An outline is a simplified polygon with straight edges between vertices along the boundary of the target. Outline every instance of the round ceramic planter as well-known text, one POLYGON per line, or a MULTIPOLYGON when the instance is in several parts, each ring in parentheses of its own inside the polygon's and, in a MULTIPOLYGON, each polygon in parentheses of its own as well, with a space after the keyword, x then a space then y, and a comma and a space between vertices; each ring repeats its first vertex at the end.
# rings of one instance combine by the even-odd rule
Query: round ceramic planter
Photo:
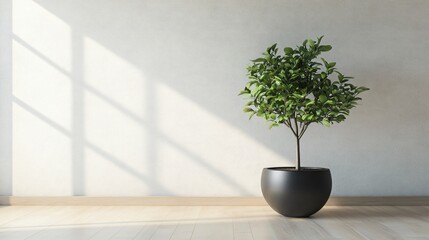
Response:
POLYGON ((301 168, 300 172, 291 167, 275 167, 273 168, 264 168, 262 174, 261 184, 263 196, 272 209, 281 214, 288 217, 309 217, 321 209, 326 203, 330 195, 332 186, 332 182, 330 170, 326 168, 301 168))

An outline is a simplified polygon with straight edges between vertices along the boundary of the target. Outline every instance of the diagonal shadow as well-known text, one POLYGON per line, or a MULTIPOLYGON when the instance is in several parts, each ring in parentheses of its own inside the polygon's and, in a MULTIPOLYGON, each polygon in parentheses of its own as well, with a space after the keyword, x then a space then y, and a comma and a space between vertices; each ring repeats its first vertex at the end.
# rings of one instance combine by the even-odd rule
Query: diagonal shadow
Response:
MULTIPOLYGON (((233 37, 249 39, 250 35, 256 34, 248 21, 253 22, 253 17, 247 17, 233 22, 236 31, 227 36, 231 39, 218 39, 219 26, 213 24, 222 24, 215 22, 225 16, 217 16, 217 4, 202 5, 198 2, 192 7, 215 14, 215 19, 204 17, 207 12, 187 14, 183 15, 180 11, 172 15, 166 15, 165 9, 176 6, 170 6, 167 2, 147 3, 136 0, 131 0, 124 4, 111 3, 105 6, 102 11, 92 1, 76 0, 57 1, 49 0, 32 0, 36 3, 74 28, 79 28, 81 32, 102 46, 139 69, 145 69, 145 76, 155 77, 191 101, 205 109, 267 148, 281 155, 285 156, 284 139, 273 138, 272 133, 268 131, 266 126, 261 126, 256 128, 242 122, 248 118, 241 112, 241 107, 244 103, 237 95, 245 81, 245 67, 247 59, 237 59, 237 52, 221 52, 226 55, 219 59, 219 51, 222 45, 237 44, 237 51, 249 52, 249 46, 237 41, 230 42, 233 37), (198 31, 198 25, 195 21, 195 17, 200 17, 208 23, 206 31, 198 36, 193 33, 198 31), (236 89, 226 94, 216 95, 207 98, 207 89, 217 92, 224 92, 224 89, 236 89), (183 34, 179 36, 171 35, 173 28, 183 28, 183 34), (219 70, 232 65, 237 66, 235 72, 225 72, 219 70), (134 20, 121 21, 123 12, 127 12, 127 17, 134 20), (215 49, 207 48, 207 41, 214 45, 215 49), (167 44, 159 39, 169 39, 167 44), (181 66, 177 71, 173 71, 169 68, 177 68, 181 66), (192 63, 187 67, 181 63, 192 63), (88 20, 93 25, 87 25, 88 20)), ((247 6, 259 8, 258 6, 247 6)), ((237 4, 232 2, 228 4, 237 4)))
POLYGON ((21 38, 15 34, 12 34, 12 40, 24 47, 36 56, 38 57, 60 72, 66 76, 71 76, 71 74, 53 61, 41 53, 32 46, 26 42, 21 38))
MULTIPOLYGON (((227 183, 235 188, 243 194, 250 194, 250 192, 244 188, 230 177, 201 158, 191 151, 183 147, 168 136, 159 131, 154 131, 153 134, 161 138, 159 139, 166 142, 203 167, 209 170, 221 179, 227 183)), ((150 129, 156 129, 152 126, 146 121, 136 114, 121 105, 99 91, 93 87, 83 82, 81 86, 83 88, 97 97, 110 105, 133 121, 140 125, 144 127, 146 126, 150 129)), ((47 63, 51 65, 56 69, 62 73, 69 76, 71 75, 61 67, 56 64, 33 47, 27 43, 18 36, 14 35, 14 40, 15 40, 34 54, 39 57, 47 63)), ((46 122, 53 126, 57 126, 56 129, 63 133, 65 129, 59 127, 59 125, 55 123, 51 120, 40 113, 33 109, 27 104, 18 99, 19 98, 14 97, 14 101, 16 101, 25 106, 27 110, 32 109, 32 113, 42 119, 46 122)))
MULTIPOLYGON (((148 180, 143 174, 135 170, 116 157, 108 153, 100 148, 94 144, 85 140, 85 146, 104 158, 108 160, 121 169, 127 172, 144 182, 147 182, 148 180)), ((14 96, 12 101, 25 110, 44 122, 48 124, 48 125, 69 138, 73 138, 71 132, 52 120, 33 108, 31 106, 19 99, 14 96)), ((165 191, 166 192, 170 192, 160 185, 156 185, 156 187, 165 191)))
MULTIPOLYGON (((230 177, 221 171, 217 169, 202 159, 192 152, 182 147, 163 133, 157 132, 160 137, 160 139, 166 142, 203 167, 208 169, 212 173, 228 184, 232 186, 241 193, 249 195, 250 193, 230 177)), ((13 96, 13 101, 23 108, 38 118, 42 120, 58 131, 69 137, 73 136, 68 130, 53 121, 21 100, 13 96)), ((95 152, 109 160, 116 165, 124 170, 129 172, 133 175, 140 178, 144 181, 149 180, 144 177, 140 177, 141 173, 134 170, 115 157, 93 144, 85 140, 85 145, 95 152)), ((130 118, 139 124, 145 127, 145 121, 138 116, 123 107, 119 104, 113 101, 92 87, 86 85, 87 90, 110 104, 116 109, 130 118)), ((157 187, 165 190, 158 183, 157 187)))
MULTIPOLYGON (((227 183, 233 186, 243 194, 250 194, 249 192, 236 182, 230 177, 221 171, 210 164, 205 160, 198 156, 196 154, 181 146, 175 141, 165 134, 159 131, 155 132, 160 138, 161 140, 166 142, 185 155, 201 166, 209 170, 214 174, 227 183)), ((87 90, 96 96, 103 100, 122 113, 134 121, 138 124, 142 126, 146 126, 152 128, 146 121, 132 112, 122 106, 118 103, 112 100, 91 86, 85 85, 86 90, 87 90)))
MULTIPOLYGON (((60 72, 70 77, 73 82, 73 101, 75 105, 73 107, 73 152, 78 154, 72 158, 76 168, 73 171, 73 175, 79 174, 84 170, 79 167, 82 163, 75 163, 77 161, 83 161, 82 146, 78 143, 85 142, 84 138, 83 107, 82 99, 85 92, 80 89, 87 90, 106 102, 142 126, 147 126, 150 131, 150 135, 161 141, 166 142, 203 167, 209 170, 215 175, 245 195, 250 193, 241 186, 237 182, 227 175, 213 166, 193 152, 185 148, 161 132, 153 125, 148 124, 156 121, 145 121, 132 112, 95 89, 85 84, 83 80, 82 35, 88 35, 107 48, 119 56, 137 66, 141 69, 146 63, 141 61, 141 57, 135 58, 137 55, 124 56, 124 52, 113 49, 111 45, 99 40, 99 36, 93 36, 88 30, 85 25, 77 24, 73 24, 73 21, 69 21, 72 31, 72 45, 73 49, 72 62, 72 73, 69 73, 37 50, 18 36, 14 36, 14 39, 20 44, 25 47, 31 52, 60 72)), ((252 136, 257 140, 271 149, 284 149, 275 147, 281 141, 275 141, 274 145, 265 141, 260 141, 261 137, 252 136)), ((156 158, 156 145, 154 141, 149 141, 151 145, 149 155, 156 158)), ((204 101, 196 101, 193 94, 184 94, 186 97, 191 96, 191 100, 203 105, 204 101)), ((156 162, 152 160, 151 167, 154 175, 156 171, 156 162)), ((236 116, 220 111, 221 115, 235 118, 236 116)), ((67 2, 64 4, 75 8, 74 2, 67 2)), ((82 185, 82 174, 79 178, 78 185, 82 185)), ((242 124, 237 124, 236 127, 243 128, 242 124)), ((225 120, 229 123, 236 123, 235 121, 225 120)), ((75 191, 79 191, 81 187, 77 186, 75 191)), ((248 135, 250 131, 242 131, 248 135)), ((109 42, 108 38, 101 38, 109 42)), ((156 174, 149 179, 155 178, 156 174)), ((219 112, 214 112, 219 116, 219 112)), ((194 93, 199 91, 191 91, 194 93)), ((208 108, 209 111, 213 109, 208 108)))
MULTIPOLYGON (((235 188, 242 194, 250 194, 250 192, 245 189, 230 177, 221 171, 217 169, 190 151, 184 148, 175 142, 166 135, 156 131, 155 134, 188 157, 201 166, 209 170, 219 177, 219 178, 235 188)), ((94 88, 81 82, 83 88, 109 104, 120 112, 124 114, 128 117, 143 127, 148 124, 141 118, 118 103, 112 100, 94 88)), ((72 139, 73 135, 67 130, 44 115, 14 96, 13 101, 57 130, 72 139)), ((111 161, 116 165, 129 172, 138 178, 141 174, 106 152, 96 146, 96 145, 89 143, 85 140, 87 146, 100 155, 111 161)), ((18 35, 13 35, 13 39, 24 47, 47 63, 53 66, 57 70, 66 75, 71 76, 68 72, 41 53, 23 40, 18 35)), ((73 188, 74 193, 81 192, 83 188, 82 183, 82 176, 79 177, 81 183, 73 188)), ((156 182, 151 180, 151 184, 154 184, 159 190, 164 190, 166 189, 156 182)), ((74 177, 78 171, 81 176, 82 174, 82 169, 74 169, 73 173, 74 177)), ((75 163, 73 168, 81 168, 80 165, 75 163)), ((141 177, 143 181, 148 181, 146 177, 141 177)), ((73 162, 77 161, 75 156, 73 162)), ((149 129, 154 129, 152 125, 149 129)), ((82 114, 73 114, 77 116, 82 114)), ((81 158, 84 154, 80 154, 81 158)))
MULTIPOLYGON (((230 177, 210 164, 194 153, 183 147, 177 143, 168 136, 156 130, 153 134, 161 138, 159 140, 165 141, 177 150, 181 152, 189 158, 193 160, 201 166, 209 170, 221 179, 239 191, 240 193, 249 195, 251 193, 244 188, 230 177)), ((131 111, 127 109, 120 104, 116 102, 93 87, 84 83, 81 83, 81 87, 101 99, 132 120, 143 127, 148 126, 150 130, 155 128, 149 124, 149 123, 131 111)), ((67 136, 72 137, 72 135, 65 129, 33 108, 14 96, 13 100, 33 114, 67 136)), ((64 69, 45 56, 18 36, 14 35, 13 37, 18 43, 27 48, 31 52, 42 59, 42 60, 51 65, 57 70, 66 75, 70 76, 70 74, 64 69)), ((115 159, 115 158, 95 146, 94 144, 89 143, 94 149, 92 150, 98 149, 98 153, 104 155, 108 159, 115 159)), ((154 181, 153 182, 158 186, 160 185, 154 181)))

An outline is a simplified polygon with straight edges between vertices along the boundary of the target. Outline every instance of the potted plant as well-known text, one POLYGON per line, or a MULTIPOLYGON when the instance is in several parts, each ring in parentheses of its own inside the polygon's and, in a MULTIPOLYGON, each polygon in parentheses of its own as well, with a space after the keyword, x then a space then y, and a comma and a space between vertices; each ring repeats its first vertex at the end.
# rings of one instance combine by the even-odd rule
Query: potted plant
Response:
POLYGON ((294 167, 283 167, 263 168, 261 183, 263 195, 269 205, 280 214, 291 217, 307 217, 319 211, 326 203, 331 193, 332 183, 330 170, 326 168, 302 167, 300 155, 300 141, 309 126, 313 123, 320 123, 328 127, 335 123, 343 122, 361 98, 357 95, 369 89, 365 87, 357 87, 349 82, 352 78, 341 73, 335 68, 336 64, 319 57, 321 53, 329 51, 333 48, 329 45, 321 45, 322 36, 315 40, 307 39, 301 45, 294 48, 286 47, 281 55, 277 55, 278 49, 276 44, 266 49, 262 57, 255 59, 247 68, 249 81, 239 95, 245 95, 249 99, 243 111, 250 114, 250 120, 254 115, 265 118, 270 123, 269 128, 284 125, 291 130, 296 139, 296 163, 294 167))

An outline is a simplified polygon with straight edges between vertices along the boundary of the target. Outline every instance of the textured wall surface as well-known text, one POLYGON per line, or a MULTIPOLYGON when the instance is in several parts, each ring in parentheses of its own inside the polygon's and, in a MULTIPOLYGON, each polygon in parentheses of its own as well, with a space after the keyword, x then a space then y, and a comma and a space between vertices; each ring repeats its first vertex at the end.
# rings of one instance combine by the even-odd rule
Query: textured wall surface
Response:
MULTIPOLYGON (((362 95, 364 100, 345 123, 328 128, 318 125, 311 126, 302 140, 302 159, 304 166, 321 166, 330 168, 333 175, 333 195, 342 196, 375 195, 429 195, 429 93, 429 40, 429 1, 421 0, 402 1, 284 0, 157 1, 127 0, 14 0, 12 10, 1 7, 2 22, 1 29, 1 87, 1 133, 1 194, 44 196, 48 195, 133 196, 160 195, 183 196, 243 196, 260 195, 260 174, 263 167, 292 165, 295 154, 294 138, 287 128, 268 129, 268 125, 261 119, 249 121, 241 109, 245 101, 237 95, 246 81, 245 65, 276 41, 280 47, 299 44, 306 38, 325 35, 325 42, 333 45, 334 49, 324 57, 335 62, 341 71, 356 78, 355 84, 368 86, 372 90, 362 95)), ((12 1, 0 0, 2 6, 12 1)))

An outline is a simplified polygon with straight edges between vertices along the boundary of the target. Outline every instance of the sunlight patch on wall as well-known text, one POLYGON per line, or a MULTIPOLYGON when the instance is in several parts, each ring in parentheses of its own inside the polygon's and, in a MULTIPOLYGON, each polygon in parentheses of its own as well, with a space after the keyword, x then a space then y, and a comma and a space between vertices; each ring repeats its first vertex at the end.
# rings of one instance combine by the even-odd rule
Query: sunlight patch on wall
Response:
POLYGON ((109 153, 130 164, 143 158, 143 154, 145 150, 145 129, 140 122, 137 122, 128 115, 120 111, 107 102, 90 92, 86 94, 85 103, 86 101, 84 117, 85 115, 85 140, 96 145, 96 146, 109 152, 109 153))
POLYGON ((72 53, 70 38, 71 40, 71 27, 64 21, 33 1, 21 0, 13 0, 13 33, 20 38, 31 45, 47 58, 66 71, 71 71, 71 51, 72 53))
POLYGON ((14 78, 13 87, 13 95, 23 101, 31 104, 31 107, 42 113, 65 129, 70 130, 71 126, 71 114, 70 110, 72 102, 71 99, 71 83, 69 77, 35 54, 29 49, 18 42, 14 40, 13 45, 13 51, 14 55, 13 62, 13 74, 14 78))
POLYGON ((112 154, 91 146, 90 143, 85 152, 87 161, 85 161, 85 167, 87 170, 85 185, 86 191, 87 194, 93 196, 143 196, 152 191, 152 188, 157 186, 151 186, 147 177, 145 176, 141 166, 142 164, 132 160, 135 159, 139 159, 134 156, 127 158, 118 158, 112 154))
POLYGON ((70 181, 71 177, 69 169, 70 169, 71 151, 70 147, 71 141, 70 137, 65 130, 58 126, 51 124, 44 120, 43 114, 29 107, 28 104, 16 99, 13 105, 13 159, 13 195, 19 196, 22 195, 41 196, 66 195, 70 195, 70 181))
MULTIPOLYGON (((160 131, 160 141, 162 145, 159 152, 160 166, 160 177, 166 185, 173 184, 177 181, 183 181, 183 183, 180 194, 185 195, 216 195, 220 193, 230 195, 259 195, 259 178, 251 177, 260 175, 260 170, 270 164, 283 166, 287 160, 285 158, 240 130, 236 128, 168 86, 163 84, 158 84, 158 96, 168 96, 159 99, 158 124, 160 131), (195 185, 192 181, 197 181, 202 178, 209 185, 195 185), (253 181, 242 181, 245 179, 253 179, 253 181), (183 177, 185 173, 189 178, 183 177)), ((241 111, 235 114, 243 114, 241 111)))
POLYGON ((143 117, 142 113, 144 97, 142 93, 144 89, 144 76, 141 69, 132 64, 128 61, 122 58, 94 40, 88 37, 84 37, 84 62, 85 62, 83 74, 85 78, 85 84, 89 89, 89 91, 102 96, 115 103, 124 109, 139 117, 143 117))

